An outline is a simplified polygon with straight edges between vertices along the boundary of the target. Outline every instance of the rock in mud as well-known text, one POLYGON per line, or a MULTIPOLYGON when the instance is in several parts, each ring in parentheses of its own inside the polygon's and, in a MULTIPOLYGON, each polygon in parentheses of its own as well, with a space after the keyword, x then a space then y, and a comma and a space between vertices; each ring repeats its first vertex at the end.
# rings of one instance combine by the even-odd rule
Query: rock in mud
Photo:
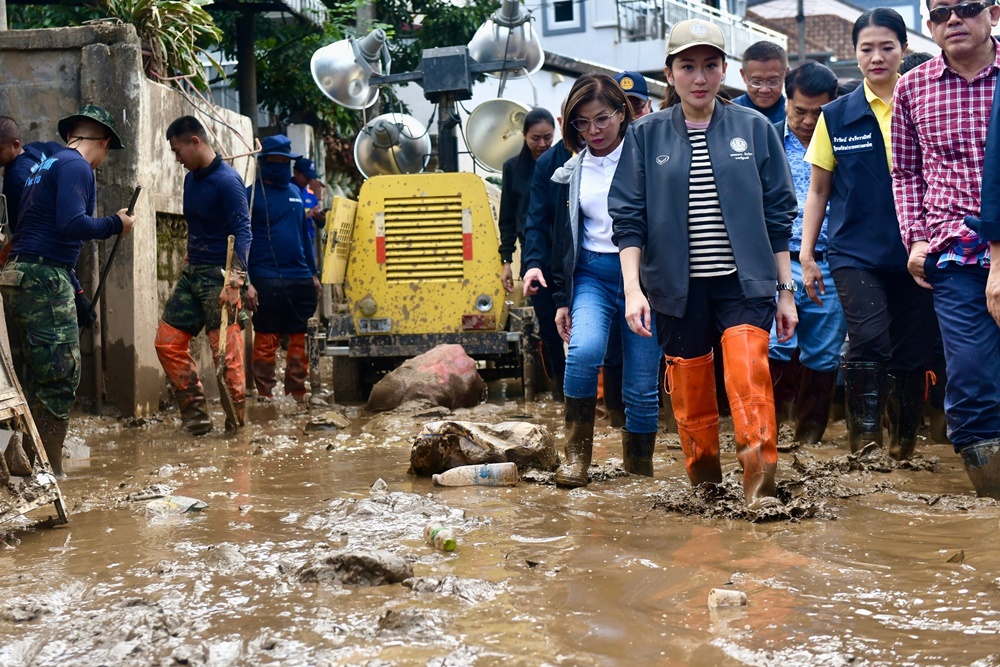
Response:
POLYGON ((403 586, 409 588, 417 593, 431 593, 452 596, 470 603, 478 603, 492 599, 504 591, 504 585, 478 579, 464 579, 450 574, 443 577, 416 577, 403 581, 403 586))
POLYGON ((351 423, 345 416, 336 411, 327 411, 311 418, 303 430, 307 433, 320 431, 339 430, 349 428, 351 423))
POLYGON ((210 546, 203 554, 202 559, 205 563, 214 569, 222 571, 230 571, 238 569, 246 562, 246 558, 235 545, 228 543, 221 543, 221 544, 210 546))
POLYGON ((296 573, 297 580, 302 583, 340 584, 350 586, 376 586, 399 583, 413 576, 412 565, 395 554, 380 550, 360 550, 335 554, 302 566, 296 573))
POLYGON ((485 384, 476 369, 476 362, 466 354, 461 345, 439 345, 423 354, 406 361, 398 368, 388 374, 373 387, 366 408, 371 411, 381 411, 392 410, 409 400, 428 399, 434 404, 450 408, 471 407, 480 403, 485 392, 485 384))
POLYGON ((443 626, 445 620, 444 615, 440 610, 414 609, 389 609, 378 619, 377 634, 382 635, 404 636, 408 639, 415 637, 431 638, 441 635, 439 628, 443 626))
POLYGON ((440 421, 426 423, 411 447, 411 472, 420 475, 437 474, 458 466, 491 463, 514 462, 521 468, 535 468, 547 471, 554 471, 558 465, 558 458, 551 436, 543 427, 525 422, 504 422, 493 424, 453 421, 440 421))

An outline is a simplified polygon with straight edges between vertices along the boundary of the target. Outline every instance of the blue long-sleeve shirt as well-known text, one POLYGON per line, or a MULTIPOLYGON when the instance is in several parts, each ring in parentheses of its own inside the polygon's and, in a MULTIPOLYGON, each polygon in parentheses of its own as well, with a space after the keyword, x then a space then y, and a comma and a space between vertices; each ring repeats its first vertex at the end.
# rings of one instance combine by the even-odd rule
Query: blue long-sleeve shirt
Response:
POLYGON ((93 217, 96 201, 96 184, 93 168, 76 150, 67 149, 46 157, 32 167, 23 189, 16 234, 12 243, 11 257, 21 254, 38 255, 71 267, 76 265, 83 242, 92 239, 105 239, 122 231, 122 222, 118 215, 97 218, 93 217))
POLYGON ((57 142, 34 142, 24 146, 21 154, 11 163, 5 169, 3 180, 3 192, 7 201, 7 208, 11 234, 16 231, 21 200, 24 188, 32 168, 47 157, 68 149, 63 145, 57 142))
POLYGON ((247 267, 252 236, 246 188, 237 172, 218 155, 208 167, 186 174, 184 185, 183 212, 188 224, 188 260, 191 265, 225 266, 228 235, 235 235, 234 254, 234 266, 247 267))
POLYGON ((306 216, 300 189, 296 185, 278 186, 263 182, 257 179, 251 221, 253 236, 249 257, 249 271, 251 282, 264 278, 308 279, 318 274, 309 233, 311 224, 306 216))

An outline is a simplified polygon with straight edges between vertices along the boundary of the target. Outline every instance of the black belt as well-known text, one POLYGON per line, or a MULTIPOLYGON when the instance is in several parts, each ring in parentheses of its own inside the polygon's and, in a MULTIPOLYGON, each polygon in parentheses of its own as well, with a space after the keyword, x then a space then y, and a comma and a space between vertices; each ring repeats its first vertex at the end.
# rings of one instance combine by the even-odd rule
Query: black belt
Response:
MULTIPOLYGON (((814 261, 819 262, 824 260, 825 252, 823 251, 814 251, 813 256, 814 261)), ((800 262, 800 253, 797 251, 790 251, 790 256, 791 260, 796 262, 800 262)))
POLYGON ((17 262, 43 265, 63 269, 71 273, 75 268, 67 264, 63 263, 38 255, 18 254, 9 259, 10 262, 17 262))

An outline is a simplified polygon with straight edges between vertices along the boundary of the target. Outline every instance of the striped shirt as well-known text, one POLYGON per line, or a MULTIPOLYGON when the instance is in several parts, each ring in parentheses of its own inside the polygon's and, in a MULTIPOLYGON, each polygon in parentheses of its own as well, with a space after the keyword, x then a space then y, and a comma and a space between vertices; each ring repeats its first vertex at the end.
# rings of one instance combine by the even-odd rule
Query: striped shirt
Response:
POLYGON ((689 138, 692 148, 692 156, 689 183, 688 227, 689 245, 690 277, 703 278, 727 275, 736 271, 735 259, 723 218, 706 138, 706 128, 689 122, 689 138))

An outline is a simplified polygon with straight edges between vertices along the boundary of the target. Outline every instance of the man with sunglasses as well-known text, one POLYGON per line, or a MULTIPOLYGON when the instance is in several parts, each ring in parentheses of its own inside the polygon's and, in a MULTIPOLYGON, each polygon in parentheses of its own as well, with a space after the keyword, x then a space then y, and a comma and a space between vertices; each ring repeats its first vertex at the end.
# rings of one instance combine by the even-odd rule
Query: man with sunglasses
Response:
POLYGON ((75 113, 58 121, 58 130, 68 149, 53 153, 31 167, 23 189, 17 229, 8 261, 0 277, 4 300, 11 311, 22 342, 27 368, 23 378, 29 406, 53 472, 62 477, 62 450, 81 372, 80 345, 74 291, 70 280, 84 241, 131 233, 135 219, 123 209, 107 217, 94 217, 96 186, 94 171, 104 163, 111 150, 123 149, 112 114, 100 107, 86 104, 75 113))
POLYGON ((740 73, 747 88, 746 93, 733 99, 734 104, 753 109, 763 114, 774 124, 784 121, 786 116, 786 99, 782 92, 785 77, 788 72, 787 54, 781 46, 765 40, 754 43, 746 49, 742 56, 742 65, 740 73))
POLYGON ((892 123, 893 187, 902 238, 909 252, 908 270, 919 285, 933 290, 933 298, 940 325, 948 371, 945 404, 950 439, 963 461, 977 494, 1000 499, 1000 355, 1000 327, 990 313, 1000 279, 1000 269, 991 266, 991 254, 1000 253, 1000 242, 982 236, 963 222, 968 217, 980 217, 981 186, 987 131, 1000 64, 1000 45, 990 34, 1000 19, 1000 8, 991 1, 928 0, 928 27, 943 53, 905 75, 896 87, 892 123))
POLYGON ((653 111, 645 77, 640 73, 632 71, 623 71, 612 76, 625 93, 633 112, 634 118, 638 119, 653 111))

